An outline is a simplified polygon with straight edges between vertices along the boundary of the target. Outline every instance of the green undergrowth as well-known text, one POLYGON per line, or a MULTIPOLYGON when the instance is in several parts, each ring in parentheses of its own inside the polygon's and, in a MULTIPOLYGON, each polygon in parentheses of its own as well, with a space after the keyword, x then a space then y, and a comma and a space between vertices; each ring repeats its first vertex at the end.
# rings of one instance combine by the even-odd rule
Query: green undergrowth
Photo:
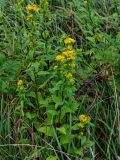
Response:
POLYGON ((120 1, 118 0, 52 0, 0 0, 0 97, 1 101, 0 106, 0 160, 91 160, 120 160, 120 127, 119 123, 120 101, 120 1))

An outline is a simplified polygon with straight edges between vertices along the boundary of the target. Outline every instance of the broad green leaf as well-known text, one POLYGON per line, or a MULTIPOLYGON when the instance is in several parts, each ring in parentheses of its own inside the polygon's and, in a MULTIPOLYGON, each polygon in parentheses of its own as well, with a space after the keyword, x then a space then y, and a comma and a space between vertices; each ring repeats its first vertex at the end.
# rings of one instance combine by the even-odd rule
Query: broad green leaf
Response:
POLYGON ((60 142, 61 145, 68 144, 71 142, 71 139, 69 135, 63 135, 62 137, 61 135, 60 142))
POLYGON ((63 81, 61 80, 57 82, 54 87, 49 89, 51 93, 53 93, 58 90, 60 90, 60 88, 63 84, 63 81))
POLYGON ((75 102, 76 103, 72 103, 70 109, 71 107, 71 111, 74 112, 78 109, 79 104, 75 102))
POLYGON ((52 116, 58 115, 58 112, 54 110, 47 110, 49 111, 44 112, 51 115, 52 116))
POLYGON ((35 104, 30 101, 30 99, 28 99, 26 103, 26 105, 30 106, 34 108, 36 108, 35 104))
POLYGON ((93 142, 88 139, 87 140, 83 145, 84 148, 89 148, 94 145, 94 142, 93 142))
POLYGON ((93 37, 86 37, 86 39, 87 39, 94 44, 95 44, 95 38, 93 37))
POLYGON ((54 95, 53 94, 52 98, 55 103, 55 107, 56 109, 59 105, 63 105, 63 103, 62 98, 54 95))
POLYGON ((30 77, 32 81, 35 81, 35 75, 31 66, 27 71, 26 69, 26 72, 30 77))
POLYGON ((61 127, 56 129, 58 130, 58 131, 63 134, 66 135, 66 128, 65 127, 61 127))
POLYGON ((80 135, 78 137, 79 141, 80 139, 81 145, 84 149, 91 147, 94 143, 95 142, 90 141, 86 136, 80 135))
POLYGON ((51 126, 47 126, 41 127, 37 125, 35 125, 35 127, 39 133, 40 132, 43 133, 47 136, 54 137, 54 133, 52 127, 51 126))
POLYGON ((72 125, 72 130, 79 130, 80 128, 78 124, 80 123, 76 123, 73 127, 72 125))
POLYGON ((31 120, 32 119, 34 119, 37 115, 34 113, 27 112, 26 115, 27 118, 31 120))
POLYGON ((27 55, 26 58, 26 59, 30 61, 31 59, 32 61, 35 51, 34 50, 30 50, 27 55))
POLYGON ((80 147, 82 148, 76 148, 74 149, 74 153, 78 155, 83 156, 83 152, 84 148, 80 147))
POLYGON ((65 105, 61 108, 61 112, 60 119, 64 119, 63 118, 67 112, 68 113, 72 111, 71 110, 67 105, 65 105))

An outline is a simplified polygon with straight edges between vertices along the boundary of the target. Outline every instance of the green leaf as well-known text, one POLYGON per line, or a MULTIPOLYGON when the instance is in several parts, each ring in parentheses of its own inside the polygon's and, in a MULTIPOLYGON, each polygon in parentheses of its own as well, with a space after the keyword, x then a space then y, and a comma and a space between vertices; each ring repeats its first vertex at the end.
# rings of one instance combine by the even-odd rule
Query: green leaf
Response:
POLYGON ((27 112, 26 115, 27 118, 31 120, 32 119, 34 119, 37 115, 34 113, 27 112))
POLYGON ((45 160, 57 160, 57 157, 55 156, 51 155, 45 160))
POLYGON ((26 72, 30 77, 32 81, 35 81, 35 75, 32 69, 32 67, 31 67, 27 70, 26 71, 26 72))
POLYGON ((93 37, 86 37, 86 39, 87 39, 94 44, 95 44, 95 38, 93 37))
POLYGON ((84 149, 89 148, 95 143, 91 141, 85 136, 79 135, 78 138, 81 142, 81 145, 84 149))
POLYGON ((54 133, 52 127, 51 126, 47 126, 41 127, 37 125, 35 125, 35 127, 39 133, 40 132, 43 133, 47 136, 54 137, 54 133))
POLYGON ((5 59, 5 55, 2 53, 0 53, 0 65, 2 65, 4 63, 5 59))
POLYGON ((79 130, 80 128, 78 124, 80 123, 76 123, 73 127, 72 125, 72 130, 79 130))
POLYGON ((26 59, 30 61, 31 59, 32 61, 35 51, 34 50, 30 50, 26 57, 26 59))
POLYGON ((78 109, 79 104, 75 102, 76 103, 72 103, 71 106, 71 111, 74 112, 78 109))
POLYGON ((56 109, 59 105, 63 105, 63 103, 62 98, 54 95, 53 94, 52 98, 55 103, 55 107, 56 109))
POLYGON ((87 140, 84 144, 84 148, 89 148, 94 145, 94 142, 91 141, 87 139, 87 140))
POLYGON ((74 153, 79 155, 82 156, 83 156, 83 152, 84 148, 80 147, 82 148, 76 148, 74 149, 74 153))
POLYGON ((66 128, 65 127, 61 127, 56 129, 58 130, 58 131, 63 134, 66 135, 66 128))
POLYGON ((40 71, 36 74, 41 75, 47 75, 51 73, 47 71, 46 71, 40 71))
POLYGON ((67 112, 68 113, 71 112, 71 109, 66 105, 61 108, 61 112, 60 119, 64 119, 63 118, 67 112))
POLYGON ((29 98, 26 103, 26 105, 30 106, 34 108, 36 108, 35 104, 33 104, 30 100, 29 98))
POLYGON ((49 81, 55 77, 56 76, 52 76, 50 77, 45 81, 44 82, 44 83, 40 85, 39 89, 40 89, 47 85, 49 81))
POLYGON ((55 110, 49 110, 45 112, 48 113, 51 115, 53 115, 53 116, 58 114, 59 113, 55 110))
POLYGON ((35 92, 31 91, 32 92, 27 92, 26 95, 26 97, 31 97, 36 98, 36 96, 35 92))
POLYGON ((54 87, 49 89, 51 93, 53 93, 58 90, 60 90, 60 88, 63 84, 63 81, 61 80, 57 82, 54 87))
POLYGON ((39 62, 35 62, 31 64, 33 65, 30 67, 34 68, 35 72, 38 72, 39 70, 39 66, 40 66, 39 62))
POLYGON ((62 137, 61 135, 60 142, 61 145, 68 144, 71 142, 70 136, 68 135, 63 135, 62 137))
POLYGON ((5 61, 4 65, 3 63, 3 69, 6 70, 4 71, 10 75, 10 77, 14 75, 16 76, 16 74, 20 66, 21 66, 20 62, 12 60, 7 60, 9 61, 5 61))

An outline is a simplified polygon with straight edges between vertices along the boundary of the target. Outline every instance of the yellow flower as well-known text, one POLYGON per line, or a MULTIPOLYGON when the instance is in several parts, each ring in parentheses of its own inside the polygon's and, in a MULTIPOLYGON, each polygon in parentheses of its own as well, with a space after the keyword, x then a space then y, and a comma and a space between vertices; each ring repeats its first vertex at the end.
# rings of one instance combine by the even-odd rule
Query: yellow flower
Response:
POLYGON ((75 40, 71 38, 66 38, 64 41, 65 44, 68 44, 75 43, 75 40))
POLYGON ((67 63, 69 64, 64 64, 64 66, 69 66, 73 68, 76 66, 74 63, 67 63))
POLYGON ((71 60, 75 59, 75 55, 74 50, 70 50, 72 51, 66 51, 61 54, 69 60, 71 60))
POLYGON ((17 84, 19 88, 20 87, 23 86, 23 81, 22 80, 18 80, 17 84))
POLYGON ((71 84, 74 84, 75 82, 75 80, 73 79, 71 79, 69 80, 71 84))
POLYGON ((70 56, 66 59, 70 60, 74 60, 75 59, 74 55, 68 55, 70 56))
POLYGON ((64 76, 68 79, 71 78, 72 78, 72 73, 69 72, 69 73, 64 76))
POLYGON ((60 55, 56 56, 56 60, 59 61, 64 62, 66 60, 71 60, 75 59, 75 55, 74 50, 70 50, 72 51, 66 51, 64 52, 60 55))
POLYGON ((26 7, 27 12, 28 11, 32 11, 37 12, 41 9, 35 4, 28 4, 26 7))
POLYGON ((90 116, 84 115, 80 115, 79 117, 80 123, 86 124, 90 122, 91 119, 90 116))
POLYGON ((56 60, 59 61, 64 62, 65 61, 65 57, 62 55, 58 55, 57 57, 56 55, 56 60))

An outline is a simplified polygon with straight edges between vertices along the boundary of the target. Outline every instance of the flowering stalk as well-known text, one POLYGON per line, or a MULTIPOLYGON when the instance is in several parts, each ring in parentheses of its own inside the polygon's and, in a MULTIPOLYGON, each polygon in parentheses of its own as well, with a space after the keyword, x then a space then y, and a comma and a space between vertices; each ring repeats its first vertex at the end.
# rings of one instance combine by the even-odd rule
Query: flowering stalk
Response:
POLYGON ((24 107, 24 103, 25 97, 24 88, 23 81, 22 80, 18 80, 17 85, 20 98, 20 103, 22 116, 24 116, 24 110, 23 112, 24 107))
MULTIPOLYGON (((67 67, 67 71, 60 71, 61 74, 64 75, 65 78, 72 84, 76 83, 75 82, 72 74, 71 71, 68 71, 74 68, 75 66, 74 59, 75 61, 75 51, 73 49, 72 44, 75 43, 75 40, 71 38, 66 38, 64 41, 65 47, 65 51, 61 53, 62 54, 56 56, 55 60, 60 64, 63 66, 67 67)), ((58 67, 59 66, 54 66, 54 69, 57 69, 58 67)))

